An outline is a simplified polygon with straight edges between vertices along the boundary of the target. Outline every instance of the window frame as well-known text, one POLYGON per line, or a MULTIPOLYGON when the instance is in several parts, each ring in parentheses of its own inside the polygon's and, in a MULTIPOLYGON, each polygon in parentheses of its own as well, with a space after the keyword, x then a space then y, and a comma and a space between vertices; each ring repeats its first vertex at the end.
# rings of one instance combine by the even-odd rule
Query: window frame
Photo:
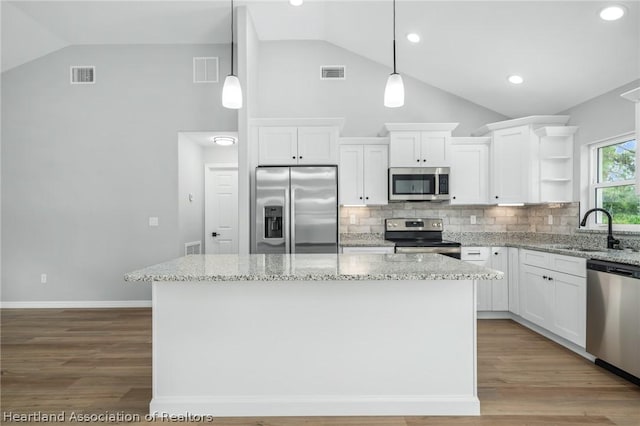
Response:
MULTIPOLYGON (((632 140, 636 140, 636 149, 640 149, 635 132, 630 132, 604 139, 588 144, 588 170, 587 203, 588 209, 596 208, 597 199, 596 194, 596 190, 600 188, 606 188, 619 186, 636 185, 636 178, 611 182, 598 183, 598 179, 600 160, 598 154, 599 149, 607 146, 620 144, 632 140)), ((590 216, 586 228, 592 230, 607 230, 608 225, 605 221, 599 224, 595 221, 599 215, 595 214, 590 216)), ((628 231, 640 233, 640 224, 613 224, 613 229, 620 231, 628 231)), ((636 164, 636 175, 638 172, 638 164, 636 164)))

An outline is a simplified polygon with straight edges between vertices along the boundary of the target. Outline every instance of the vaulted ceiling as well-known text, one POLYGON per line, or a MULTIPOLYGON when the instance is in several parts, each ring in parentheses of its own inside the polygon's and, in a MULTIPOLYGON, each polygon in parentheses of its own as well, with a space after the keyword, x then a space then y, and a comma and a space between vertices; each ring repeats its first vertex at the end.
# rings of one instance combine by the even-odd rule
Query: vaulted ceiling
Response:
MULTIPOLYGON (((559 112, 634 80, 640 78, 640 2, 636 0, 616 2, 625 6, 627 13, 620 21, 604 22, 597 14, 607 1, 425 1, 397 0, 398 68, 400 72, 511 117, 559 112), (521 74, 526 81, 515 87, 505 80, 509 74, 521 74), (408 43, 405 35, 414 31, 423 38, 419 44, 408 43)), ((3 71, 66 46, 81 44, 192 44, 229 42, 229 0, 200 1, 2 1, 2 67, 3 71)), ((323 40, 385 65, 391 66, 392 1, 307 1, 300 7, 292 7, 287 0, 273 1, 235 1, 238 6, 247 5, 253 18, 258 35, 262 41, 291 40, 323 40)))

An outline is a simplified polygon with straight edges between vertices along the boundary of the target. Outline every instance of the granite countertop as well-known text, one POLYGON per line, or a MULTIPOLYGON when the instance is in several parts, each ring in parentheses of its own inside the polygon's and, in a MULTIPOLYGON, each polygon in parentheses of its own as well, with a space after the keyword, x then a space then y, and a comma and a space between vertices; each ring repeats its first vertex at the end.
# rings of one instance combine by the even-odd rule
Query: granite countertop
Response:
POLYGON ((342 234, 340 237, 340 247, 394 247, 395 243, 384 239, 383 234, 365 233, 358 234, 342 234))
POLYGON ((478 246, 497 246, 521 248, 590 259, 594 259, 640 266, 640 252, 636 249, 612 250, 602 246, 606 241, 606 236, 598 233, 571 235, 535 234, 483 233, 462 233, 457 235, 452 233, 446 237, 455 241, 461 242, 463 247, 478 246))
POLYGON ((328 281, 369 280, 445 280, 502 279, 504 273, 437 254, 294 254, 256 254, 254 255, 192 255, 183 257, 126 274, 125 281, 134 282, 175 281, 193 281, 208 282, 231 281, 328 281))

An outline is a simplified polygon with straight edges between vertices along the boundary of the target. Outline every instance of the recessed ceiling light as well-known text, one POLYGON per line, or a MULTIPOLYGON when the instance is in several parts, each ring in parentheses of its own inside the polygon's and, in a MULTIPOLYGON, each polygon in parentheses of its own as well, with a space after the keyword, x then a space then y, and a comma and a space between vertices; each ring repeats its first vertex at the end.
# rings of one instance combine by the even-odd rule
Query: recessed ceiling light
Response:
POLYGON ((416 33, 411 33, 407 34, 407 40, 413 43, 418 43, 420 40, 420 36, 416 33))
POLYGON ((513 84, 518 85, 523 83, 524 81, 523 77, 522 77, 518 75, 512 75, 508 77, 508 81, 513 84))
POLYGON ((616 6, 609 6, 602 9, 599 14, 600 18, 606 21, 614 21, 619 19, 623 17, 625 13, 625 9, 621 6, 614 5, 616 6))
POLYGON ((235 138, 231 136, 214 136, 216 137, 211 137, 210 140, 218 145, 223 146, 230 146, 236 143, 236 138, 235 138))
POLYGON ((303 4, 303 0, 289 0, 290 4, 294 6, 299 6, 303 4))

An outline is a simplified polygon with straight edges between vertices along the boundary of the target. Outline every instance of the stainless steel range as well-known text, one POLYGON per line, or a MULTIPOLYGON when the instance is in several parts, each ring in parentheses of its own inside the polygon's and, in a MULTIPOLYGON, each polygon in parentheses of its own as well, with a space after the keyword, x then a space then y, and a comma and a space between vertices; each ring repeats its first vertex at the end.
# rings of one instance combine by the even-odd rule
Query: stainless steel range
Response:
POLYGON ((441 219, 405 218, 385 219, 385 239, 395 243, 395 253, 438 253, 455 258, 460 259, 461 255, 461 244, 457 242, 442 240, 443 223, 441 219))

